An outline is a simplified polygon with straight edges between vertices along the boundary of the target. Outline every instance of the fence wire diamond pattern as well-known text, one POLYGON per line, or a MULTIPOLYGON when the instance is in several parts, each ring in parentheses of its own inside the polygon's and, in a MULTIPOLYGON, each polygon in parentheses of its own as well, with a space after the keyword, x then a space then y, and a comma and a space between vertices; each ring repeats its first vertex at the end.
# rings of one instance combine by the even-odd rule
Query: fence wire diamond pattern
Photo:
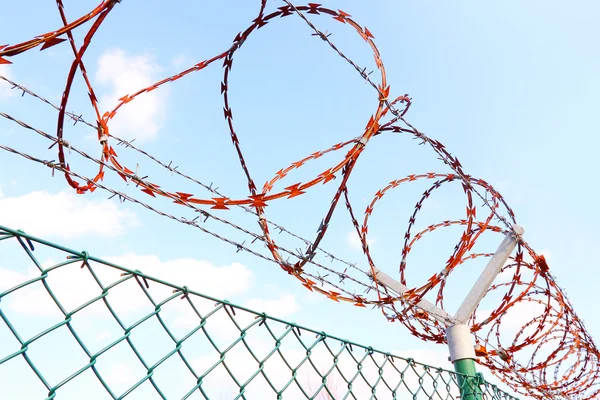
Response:
MULTIPOLYGON (((77 252, 0 225, 0 328, 0 399, 11 399, 331 399, 460 399, 459 377, 453 372, 400 357, 291 323, 148 276, 137 270, 131 270, 91 256, 86 252, 77 252), (6 269, 8 264, 19 268, 6 269)), ((515 399, 481 378, 481 389, 485 399, 515 399)))

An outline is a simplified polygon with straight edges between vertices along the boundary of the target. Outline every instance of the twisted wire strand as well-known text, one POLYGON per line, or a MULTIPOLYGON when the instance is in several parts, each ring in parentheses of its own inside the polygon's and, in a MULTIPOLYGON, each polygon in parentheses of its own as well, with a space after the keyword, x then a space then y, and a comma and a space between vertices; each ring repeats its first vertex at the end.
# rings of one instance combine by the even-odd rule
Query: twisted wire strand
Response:
MULTIPOLYGON (((193 177, 181 171, 178 166, 172 166, 172 162, 166 163, 160 160, 151 154, 136 146, 132 142, 114 135, 110 135, 118 142, 118 145, 122 145, 126 148, 129 148, 151 160, 166 170, 200 186, 208 191, 221 197, 225 197, 212 182, 208 185, 193 177)), ((13 89, 17 89, 30 96, 42 102, 59 111, 60 107, 24 86, 0 74, 0 79, 11 85, 13 89)), ((291 231, 282 225, 266 218, 267 223, 271 225, 276 229, 293 237, 300 240, 307 246, 312 246, 313 244, 310 240, 291 231)), ((362 273, 366 273, 362 269, 357 268, 356 264, 338 257, 332 253, 320 247, 315 247, 329 259, 345 264, 347 267, 362 273)), ((84 119, 82 115, 67 111, 65 114, 74 121, 74 125, 80 122, 95 130, 98 128, 84 119)), ((238 206, 252 214, 257 215, 256 210, 243 205, 238 206)))

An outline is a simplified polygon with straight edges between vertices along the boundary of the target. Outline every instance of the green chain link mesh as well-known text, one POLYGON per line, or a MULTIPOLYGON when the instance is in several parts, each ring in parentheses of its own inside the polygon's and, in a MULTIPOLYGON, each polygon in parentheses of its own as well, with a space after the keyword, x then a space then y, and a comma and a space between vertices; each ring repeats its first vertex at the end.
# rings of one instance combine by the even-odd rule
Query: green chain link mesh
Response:
MULTIPOLYGON (((0 272, 0 339, 0 399, 212 399, 460 399, 459 381, 472 384, 473 380, 459 378, 456 373, 360 345, 300 326, 178 286, 79 252, 0 226, 0 267, 8 263, 25 267, 0 272)), ((463 393, 483 392, 482 399, 515 399, 481 378, 479 388, 466 388, 463 393)))

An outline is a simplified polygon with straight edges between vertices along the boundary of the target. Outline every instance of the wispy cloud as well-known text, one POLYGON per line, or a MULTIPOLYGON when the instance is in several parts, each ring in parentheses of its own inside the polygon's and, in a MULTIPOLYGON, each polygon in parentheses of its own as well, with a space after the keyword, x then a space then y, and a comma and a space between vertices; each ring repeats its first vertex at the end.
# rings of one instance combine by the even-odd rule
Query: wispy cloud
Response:
MULTIPOLYGON (((356 231, 350 231, 347 235, 346 239, 351 248, 355 249, 360 250, 362 249, 362 245, 361 240, 356 231)), ((373 245, 376 241, 376 239, 374 238, 368 238, 366 243, 370 246, 373 245)))
MULTIPOLYGON (((190 259, 176 259, 163 261, 156 255, 127 254, 119 257, 107 257, 108 261, 181 285, 187 285, 195 290, 223 298, 246 292, 253 284, 254 276, 251 270, 239 263, 223 266, 216 266, 207 261, 190 259)), ((80 268, 78 264, 59 268, 51 272, 46 282, 66 310, 72 310, 102 293, 101 289, 90 272, 85 268, 80 268)), ((41 316, 60 316, 59 310, 54 303, 42 283, 36 283, 19 290, 7 298, 6 306, 22 314, 41 316)), ((113 308, 123 317, 147 308, 150 304, 145 294, 138 286, 134 279, 129 282, 121 284, 109 291, 107 298, 113 308)), ((35 267, 23 268, 17 270, 0 267, 0 291, 13 287, 39 275, 39 271, 35 267)), ((120 270, 94 263, 93 268, 97 278, 106 286, 122 278, 120 270)), ((195 319, 191 308, 184 302, 174 302, 167 313, 173 318, 183 317, 194 325, 195 319)), ((150 284, 152 295, 159 299, 172 295, 172 289, 165 285, 150 284)), ((103 302, 99 301, 88 307, 86 312, 95 316, 103 314, 106 310, 103 302)), ((41 264, 45 269, 57 264, 52 260, 47 260, 41 264)), ((206 305, 214 308, 214 303, 210 302, 206 305)))
MULTIPOLYGON (((131 55, 120 49, 112 49, 105 52, 98 60, 98 70, 96 74, 96 81, 108 89, 108 93, 100 96, 100 105, 104 111, 112 110, 118 103, 120 98, 128 94, 132 94, 146 87, 159 80, 160 67, 149 55, 131 55)), ((136 139, 140 141, 149 141, 156 138, 165 118, 165 110, 167 94, 167 89, 163 87, 155 91, 143 94, 121 108, 114 119, 109 124, 110 132, 128 139, 136 139)))
POLYGON ((147 255, 127 254, 119 257, 108 257, 108 261, 133 269, 137 269, 148 275, 166 280, 179 285, 186 285, 195 290, 219 298, 226 298, 246 292, 253 285, 254 276, 251 270, 243 264, 235 263, 224 266, 216 266, 208 261, 185 258, 163 261, 157 255, 147 255))
POLYGON ((283 318, 300 310, 300 307, 294 295, 290 294, 286 294, 276 299, 272 299, 254 298, 249 300, 245 303, 245 307, 259 311, 265 312, 271 315, 279 318, 283 318))
POLYGON ((4 226, 22 229, 28 233, 38 236, 47 236, 63 238, 72 238, 87 235, 106 237, 113 237, 125 233, 129 228, 137 226, 139 221, 135 213, 128 209, 119 207, 115 202, 106 199, 100 200, 91 200, 68 190, 53 194, 45 191, 35 191, 24 195, 15 197, 5 197, 0 192, 0 220, 4 226))
POLYGON ((183 56, 184 55, 180 55, 175 57, 171 60, 171 63, 174 68, 179 68, 183 66, 188 61, 187 57, 183 56))

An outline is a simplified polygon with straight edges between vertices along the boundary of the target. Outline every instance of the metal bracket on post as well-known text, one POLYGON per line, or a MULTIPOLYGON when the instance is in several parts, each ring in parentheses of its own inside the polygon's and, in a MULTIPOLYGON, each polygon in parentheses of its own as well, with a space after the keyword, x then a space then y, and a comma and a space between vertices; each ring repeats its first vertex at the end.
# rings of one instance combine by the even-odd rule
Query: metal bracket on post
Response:
MULTIPOLYGON (((423 299, 414 306, 426 312, 437 320, 447 325, 452 321, 451 316, 446 312, 432 303, 424 299, 423 299)), ((409 290, 408 287, 393 279, 393 278, 376 268, 373 268, 375 272, 375 279, 382 284, 402 297, 405 292, 409 290)))
POLYGON ((454 319, 465 325, 468 320, 474 311, 491 286, 493 282, 517 245, 519 237, 524 233, 524 229, 517 225, 513 225, 514 233, 510 232, 505 237, 476 282, 456 313, 454 319))
MULTIPOLYGON (((518 243, 524 230, 521 226, 513 225, 513 231, 507 234, 459 308, 455 316, 451 317, 448 313, 427 300, 423 299, 414 305, 446 325, 446 334, 450 355, 450 360, 453 364, 456 372, 460 374, 458 378, 462 400, 480 400, 484 397, 480 386, 480 374, 477 374, 474 361, 476 357, 471 332, 467 322, 491 286, 518 243)), ((402 297, 409 290, 408 287, 395 280, 388 275, 374 268, 376 280, 402 297)))

